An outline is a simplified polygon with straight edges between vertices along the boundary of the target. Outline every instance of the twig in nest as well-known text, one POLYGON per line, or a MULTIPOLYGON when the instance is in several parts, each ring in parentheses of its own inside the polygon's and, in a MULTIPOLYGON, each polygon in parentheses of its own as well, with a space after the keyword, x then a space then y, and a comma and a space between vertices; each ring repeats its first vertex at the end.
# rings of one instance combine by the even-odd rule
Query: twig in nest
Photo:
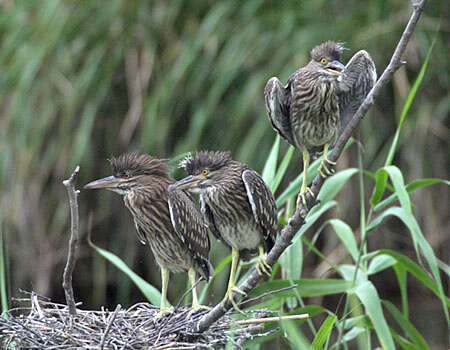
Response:
MULTIPOLYGON (((252 325, 247 327, 234 330, 232 332, 234 335, 241 334, 241 333, 250 335, 250 339, 252 339, 257 336, 257 337, 264 338, 276 332, 277 332, 278 328, 276 328, 264 333, 254 333, 252 332, 260 331, 264 330, 264 326, 260 325, 252 325)), ((245 342, 248 339, 242 338, 240 338, 235 341, 231 338, 234 342, 234 344, 232 348, 232 350, 238 350, 236 349, 243 350, 243 346, 245 342)))
POLYGON ((100 347, 100 350, 102 350, 104 347, 105 342, 109 332, 116 317, 118 313, 121 309, 121 305, 119 304, 118 304, 114 312, 111 316, 101 340, 99 347, 100 347))
POLYGON ((62 286, 64 290, 66 299, 69 309, 70 314, 75 315, 76 313, 76 307, 72 283, 72 277, 75 264, 75 257, 77 244, 79 237, 79 230, 78 223, 79 223, 77 198, 79 191, 75 189, 75 182, 79 172, 80 168, 78 165, 69 179, 62 181, 67 190, 69 198, 71 213, 71 234, 69 244, 69 249, 67 261, 63 275, 63 282, 62 286))
POLYGON ((31 299, 32 303, 32 307, 35 307, 39 315, 39 318, 43 318, 45 317, 43 312, 39 304, 38 296, 34 293, 32 293, 31 299))

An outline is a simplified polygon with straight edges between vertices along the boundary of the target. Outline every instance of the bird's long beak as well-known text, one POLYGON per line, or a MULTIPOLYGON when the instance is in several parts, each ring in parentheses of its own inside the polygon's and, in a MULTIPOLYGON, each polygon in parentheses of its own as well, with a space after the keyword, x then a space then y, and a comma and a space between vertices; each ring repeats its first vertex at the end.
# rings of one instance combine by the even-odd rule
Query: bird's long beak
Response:
POLYGON ((325 68, 333 71, 340 72, 344 72, 345 70, 345 66, 340 62, 336 60, 335 61, 329 62, 326 66, 325 68))
POLYGON ((97 189, 102 188, 111 189, 116 188, 119 183, 120 183, 121 179, 114 176, 110 176, 91 182, 84 186, 84 189, 97 189))
POLYGON ((169 186, 168 189, 170 191, 177 189, 179 190, 184 189, 188 189, 197 187, 198 182, 204 178, 200 175, 192 176, 194 175, 189 175, 183 179, 169 186))

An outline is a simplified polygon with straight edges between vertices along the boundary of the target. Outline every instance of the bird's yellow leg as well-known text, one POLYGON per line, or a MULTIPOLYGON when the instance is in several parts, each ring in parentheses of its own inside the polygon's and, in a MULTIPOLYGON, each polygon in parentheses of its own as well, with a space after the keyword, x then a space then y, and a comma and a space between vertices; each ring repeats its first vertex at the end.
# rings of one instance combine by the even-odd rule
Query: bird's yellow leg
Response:
POLYGON ((325 143, 322 158, 322 160, 319 166, 318 171, 323 178, 325 178, 333 174, 334 172, 334 170, 328 168, 326 163, 331 164, 329 165, 334 165, 337 163, 328 159, 327 157, 329 145, 325 143))
POLYGON ((300 204, 300 200, 302 201, 304 206, 306 210, 308 210, 307 206, 306 197, 306 192, 309 192, 312 197, 314 197, 314 195, 310 188, 306 186, 308 167, 309 169, 310 158, 309 151, 305 148, 304 147, 302 151, 303 155, 303 177, 301 189, 297 199, 297 203, 296 204, 297 208, 298 208, 300 204))
POLYGON ((239 293, 246 296, 246 293, 242 291, 237 287, 235 286, 234 282, 237 265, 239 261, 239 252, 236 248, 232 248, 232 263, 227 291, 223 300, 222 301, 222 307, 224 311, 226 311, 225 306, 226 301, 230 301, 236 311, 238 311, 245 316, 245 313, 241 310, 239 308, 237 304, 234 300, 234 293, 239 293))
POLYGON ((195 271, 193 267, 189 268, 188 273, 189 278, 191 287, 193 287, 192 290, 192 305, 191 309, 188 314, 188 317, 194 313, 195 312, 201 309, 209 310, 210 308, 207 306, 199 304, 195 284, 195 271))
POLYGON ((265 260, 264 255, 264 248, 262 244, 261 243, 258 247, 259 251, 259 255, 257 264, 256 268, 258 272, 258 273, 261 277, 264 273, 265 274, 269 277, 271 277, 272 268, 270 266, 265 260))
POLYGON ((162 287, 161 295, 161 299, 160 312, 155 316, 154 320, 156 320, 160 318, 166 314, 174 312, 173 311, 173 307, 167 308, 166 305, 166 298, 167 290, 169 279, 170 272, 169 271, 166 267, 161 267, 162 287))

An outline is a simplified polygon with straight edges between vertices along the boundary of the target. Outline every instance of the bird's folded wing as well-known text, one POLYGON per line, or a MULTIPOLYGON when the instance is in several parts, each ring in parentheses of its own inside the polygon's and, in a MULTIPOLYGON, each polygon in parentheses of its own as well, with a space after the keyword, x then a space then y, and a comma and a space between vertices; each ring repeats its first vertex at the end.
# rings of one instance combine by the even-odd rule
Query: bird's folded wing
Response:
POLYGON ((214 216, 210 208, 206 202, 200 199, 201 205, 201 211, 205 220, 205 223, 210 230, 214 237, 218 240, 229 249, 231 249, 231 247, 223 238, 220 232, 217 228, 215 221, 214 216))
POLYGON ((371 57, 365 50, 361 50, 354 55, 348 63, 344 72, 338 82, 339 106, 340 109, 341 133, 345 127, 359 107, 376 82, 377 77, 375 65, 371 57))
POLYGON ((259 224, 260 224, 263 230, 263 235, 268 251, 273 247, 276 236, 278 224, 277 219, 277 213, 275 201, 272 193, 269 188, 259 174, 253 170, 248 169, 243 172, 242 177, 255 220, 259 224))
POLYGON ((208 259, 210 247, 209 237, 200 212, 196 205, 184 191, 177 190, 169 192, 169 207, 172 224, 177 235, 197 260, 202 261, 205 265, 203 277, 208 280, 209 274, 209 261, 208 259))
POLYGON ((272 77, 267 83, 264 92, 265 102, 268 115, 274 129, 287 141, 293 145, 295 145, 294 137, 293 137, 289 112, 291 101, 291 93, 289 89, 284 86, 277 77, 272 77))

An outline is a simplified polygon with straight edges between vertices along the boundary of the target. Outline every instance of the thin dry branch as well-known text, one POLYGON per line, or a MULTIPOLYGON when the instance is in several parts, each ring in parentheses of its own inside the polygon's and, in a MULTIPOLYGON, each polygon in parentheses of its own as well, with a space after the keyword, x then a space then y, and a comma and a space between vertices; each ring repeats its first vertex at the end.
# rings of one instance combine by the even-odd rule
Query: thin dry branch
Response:
POLYGON ((298 286, 298 284, 293 284, 293 285, 279 289, 266 292, 253 298, 242 301, 238 304, 241 306, 251 302, 254 302, 263 298, 267 296, 271 295, 285 291, 299 287, 298 286))
POLYGON ((110 317, 109 321, 101 339, 100 345, 99 346, 100 350, 103 350, 105 343, 106 339, 117 316, 117 315, 121 309, 121 305, 119 304, 118 304, 114 312, 110 317))
POLYGON ((77 196, 78 198, 79 191, 75 189, 75 184, 80 168, 78 165, 69 179, 62 181, 67 190, 69 197, 71 213, 71 234, 69 244, 68 256, 63 275, 63 282, 62 286, 64 290, 66 299, 69 309, 70 314, 75 315, 76 313, 76 307, 72 283, 72 277, 75 264, 75 257, 77 244, 79 237, 79 229, 78 224, 79 222, 77 196))
MULTIPOLYGON (((342 152, 345 145, 363 119, 374 102, 379 93, 392 78, 394 73, 403 63, 401 59, 412 34, 417 24, 423 9, 426 4, 427 0, 413 1, 413 6, 414 10, 388 65, 381 76, 367 96, 337 141, 329 158, 332 161, 336 161, 342 152)), ((271 267, 276 263, 281 255, 291 243, 292 239, 305 222, 306 212, 303 202, 290 219, 288 225, 281 231, 280 236, 275 245, 269 253, 266 261, 271 267)), ((196 328, 198 332, 204 331, 225 314, 233 306, 228 301, 224 306, 220 303, 203 316, 198 323, 196 328)), ((316 199, 319 192, 325 180, 318 174, 313 181, 311 189, 314 196, 308 195, 306 199, 308 208, 311 208, 318 203, 316 199)), ((246 293, 250 292, 265 276, 258 275, 256 268, 241 285, 239 289, 246 293)))
POLYGON ((309 317, 309 315, 307 314, 300 314, 296 315, 292 315, 273 317, 260 318, 250 319, 239 320, 234 322, 235 324, 240 325, 255 324, 266 323, 275 322, 283 320, 294 320, 305 319, 309 317))

